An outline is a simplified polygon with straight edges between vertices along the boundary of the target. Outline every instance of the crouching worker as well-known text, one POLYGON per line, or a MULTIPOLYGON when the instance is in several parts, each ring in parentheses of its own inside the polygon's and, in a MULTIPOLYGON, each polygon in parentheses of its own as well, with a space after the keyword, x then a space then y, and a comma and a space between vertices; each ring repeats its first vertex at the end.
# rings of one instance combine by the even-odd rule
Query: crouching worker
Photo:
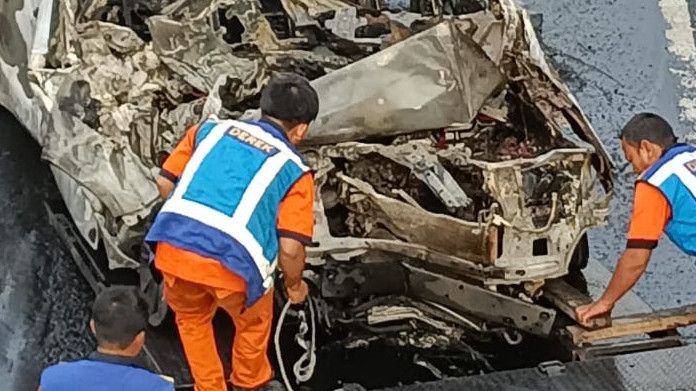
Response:
POLYGON ((90 327, 97 340, 97 350, 85 359, 79 361, 60 363, 47 368, 42 372, 39 391, 75 391, 79 390, 100 391, 138 390, 167 391, 174 391, 174 384, 171 379, 158 375, 138 366, 136 358, 144 345, 148 314, 146 305, 134 289, 124 287, 108 288, 98 294, 93 304, 90 327))
POLYGON ((165 300, 175 314, 178 330, 197 391, 222 391, 227 389, 223 367, 218 355, 212 320, 219 307, 228 313, 235 325, 232 359, 231 384, 238 389, 271 389, 281 386, 274 378, 267 351, 272 322, 274 273, 278 264, 282 270, 287 296, 292 303, 304 302, 308 289, 302 278, 305 260, 305 245, 311 242, 314 221, 313 212, 314 187, 311 172, 294 146, 301 141, 318 112, 318 96, 306 79, 294 74, 282 74, 273 78, 264 89, 260 100, 262 119, 258 121, 209 120, 191 128, 164 163, 157 182, 161 195, 166 200, 146 237, 146 241, 155 247, 155 265, 163 274, 165 300))
POLYGON ((657 115, 649 113, 642 113, 634 116, 622 129, 620 136, 625 158, 638 176, 635 186, 632 217, 629 226, 626 248, 618 261, 615 271, 603 295, 592 304, 576 307, 576 317, 581 324, 587 325, 591 319, 612 312, 615 303, 629 291, 645 272, 653 251, 664 232, 678 248, 688 255, 696 256, 696 146, 678 143, 671 127, 664 119, 657 115))

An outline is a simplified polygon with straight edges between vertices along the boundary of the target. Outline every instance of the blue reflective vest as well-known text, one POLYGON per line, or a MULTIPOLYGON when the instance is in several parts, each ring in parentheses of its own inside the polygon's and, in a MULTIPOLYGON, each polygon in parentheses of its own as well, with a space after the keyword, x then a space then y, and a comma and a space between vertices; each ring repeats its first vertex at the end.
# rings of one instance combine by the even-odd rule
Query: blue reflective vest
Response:
POLYGON ((299 178, 309 170, 298 152, 281 131, 267 122, 215 121, 210 120, 203 123, 197 131, 194 150, 174 190, 161 209, 145 239, 150 245, 162 241, 186 250, 220 261, 225 267, 243 278, 247 284, 246 305, 250 306, 272 287, 278 252, 278 239, 276 225, 278 208, 285 195, 299 178))
POLYGON ((665 233, 681 250, 690 255, 696 255, 696 147, 686 144, 678 144, 665 151, 662 157, 640 176, 638 180, 646 182, 658 188, 669 202, 671 209, 671 217, 665 228, 665 233))
POLYGON ((171 391, 175 390, 173 380, 156 374, 139 367, 128 358, 94 353, 87 359, 71 362, 62 362, 47 368, 42 372, 40 383, 40 391, 119 391, 126 390, 171 391))

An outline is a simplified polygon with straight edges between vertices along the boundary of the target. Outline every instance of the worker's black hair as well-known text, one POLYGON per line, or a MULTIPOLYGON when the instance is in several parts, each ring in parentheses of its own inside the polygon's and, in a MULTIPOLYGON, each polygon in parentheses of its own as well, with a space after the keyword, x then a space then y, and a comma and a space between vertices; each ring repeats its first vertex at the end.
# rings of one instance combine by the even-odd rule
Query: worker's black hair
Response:
POLYGON ((95 335, 98 345, 116 345, 121 349, 127 348, 134 340, 137 335, 146 328, 148 316, 147 306, 142 298, 134 288, 126 287, 109 287, 100 292, 97 296, 92 307, 92 318, 95 324, 95 335))
POLYGON ((303 123, 308 124, 314 120, 317 116, 319 107, 318 96, 316 92, 307 79, 299 75, 291 73, 279 73, 272 78, 264 89, 261 96, 260 104, 262 115, 269 116, 282 121, 287 125, 293 125, 303 123))
POLYGON ((677 143, 677 139, 673 132, 672 128, 666 120, 656 114, 650 113, 639 113, 632 117, 620 132, 620 138, 632 146, 637 146, 643 139, 667 149, 677 143))

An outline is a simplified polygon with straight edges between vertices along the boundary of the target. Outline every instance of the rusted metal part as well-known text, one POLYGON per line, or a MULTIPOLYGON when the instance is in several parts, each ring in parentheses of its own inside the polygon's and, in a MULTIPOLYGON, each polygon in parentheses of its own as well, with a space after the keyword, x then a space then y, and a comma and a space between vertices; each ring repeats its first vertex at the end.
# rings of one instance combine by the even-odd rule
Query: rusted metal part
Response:
POLYGON ((656 350, 683 346, 686 344, 684 340, 681 336, 669 336, 665 337, 645 339, 622 342, 615 342, 603 344, 592 344, 580 347, 572 347, 573 361, 580 361, 595 360, 599 358, 616 356, 639 352, 656 350))
POLYGON ((374 223, 384 226, 396 236, 409 243, 417 243, 442 253, 471 260, 478 263, 484 263, 485 249, 483 245, 483 232, 476 233, 477 225, 473 223, 468 223, 446 216, 429 213, 421 208, 411 207, 391 198, 382 196, 373 191, 370 184, 343 176, 339 176, 340 179, 350 184, 366 196, 365 202, 374 223), (452 241, 452 236, 460 240, 452 241), (445 231, 448 235, 441 235, 445 231))
MULTIPOLYGON (((593 302, 592 298, 587 295, 580 292, 561 279, 553 279, 546 281, 544 288, 544 296, 552 302, 554 306, 576 321, 575 308, 581 305, 589 304, 593 302)), ((588 328, 593 329, 601 328, 611 326, 611 316, 606 316, 598 317, 592 319, 588 328)))
POLYGON ((469 313, 490 320, 494 323, 507 326, 533 334, 546 336, 550 333, 556 314, 554 310, 528 303, 455 279, 422 269, 410 266, 406 266, 409 272, 409 294, 416 297, 433 301, 465 313, 469 313))

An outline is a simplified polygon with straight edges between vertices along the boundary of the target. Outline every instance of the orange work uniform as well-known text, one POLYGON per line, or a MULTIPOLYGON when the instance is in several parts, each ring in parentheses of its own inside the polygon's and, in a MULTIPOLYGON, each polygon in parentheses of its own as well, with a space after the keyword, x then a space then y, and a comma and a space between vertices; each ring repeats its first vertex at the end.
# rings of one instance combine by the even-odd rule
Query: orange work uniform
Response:
POLYGON ((654 249, 662 235, 665 227, 671 218, 671 208, 669 203, 661 191, 652 185, 642 181, 636 183, 635 189, 633 210, 628 232, 627 248, 633 248, 654 249))
MULTIPOLYGON (((262 385, 272 379, 272 370, 267 354, 273 311, 273 290, 267 293, 249 308, 245 308, 246 282, 215 259, 205 257, 164 242, 158 242, 155 257, 155 265, 164 275, 164 298, 176 315, 176 323, 195 384, 196 391, 221 391, 227 389, 222 365, 217 352, 212 322, 217 309, 221 308, 231 316, 235 326, 235 334, 232 349, 232 371, 231 380, 234 385, 241 388, 254 388, 262 385)), ((312 174, 306 173, 294 184, 282 200, 277 215, 277 236, 289 237, 307 244, 311 243, 313 231, 313 214, 314 188, 312 174)), ((160 175, 176 183, 193 153, 197 127, 192 127, 164 163, 160 175)))

